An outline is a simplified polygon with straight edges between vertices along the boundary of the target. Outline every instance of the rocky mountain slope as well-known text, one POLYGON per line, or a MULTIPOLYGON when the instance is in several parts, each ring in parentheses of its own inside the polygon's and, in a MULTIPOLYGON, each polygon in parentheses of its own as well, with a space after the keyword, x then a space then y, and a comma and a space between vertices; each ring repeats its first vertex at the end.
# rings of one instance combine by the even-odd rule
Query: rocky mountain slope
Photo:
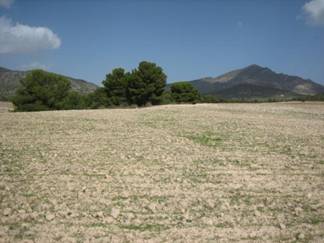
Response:
POLYGON ((316 83, 311 80, 302 78, 297 76, 292 76, 280 73, 277 73, 268 68, 255 65, 251 65, 246 68, 235 70, 214 78, 209 77, 191 81, 191 84, 195 86, 202 94, 210 94, 226 98, 265 98, 281 96, 282 97, 288 97, 302 95, 315 95, 320 93, 324 93, 324 86, 316 83))
MULTIPOLYGON (((20 84, 20 80, 24 78, 30 71, 15 71, 0 67, 0 100, 7 99, 15 93, 20 84)), ((80 79, 70 78, 72 77, 65 77, 70 80, 73 91, 74 90, 84 94, 89 93, 93 91, 98 87, 94 84, 80 79)))

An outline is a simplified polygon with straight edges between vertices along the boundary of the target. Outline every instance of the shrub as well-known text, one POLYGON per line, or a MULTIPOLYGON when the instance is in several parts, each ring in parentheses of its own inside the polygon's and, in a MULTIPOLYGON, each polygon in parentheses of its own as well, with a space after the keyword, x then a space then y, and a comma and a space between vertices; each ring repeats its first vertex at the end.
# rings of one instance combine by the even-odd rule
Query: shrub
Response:
POLYGON ((218 98, 212 95, 203 95, 201 96, 200 97, 200 102, 205 103, 216 103, 221 102, 221 99, 218 98))

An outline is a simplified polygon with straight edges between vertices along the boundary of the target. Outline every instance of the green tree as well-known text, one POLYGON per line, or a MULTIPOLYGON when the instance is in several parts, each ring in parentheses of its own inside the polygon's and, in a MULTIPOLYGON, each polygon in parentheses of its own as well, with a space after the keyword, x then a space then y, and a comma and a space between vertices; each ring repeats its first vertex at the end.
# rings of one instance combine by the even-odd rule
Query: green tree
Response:
POLYGON ((103 82, 104 87, 107 93, 108 99, 109 97, 109 102, 111 105, 118 106, 128 103, 127 102, 126 92, 127 88, 127 77, 129 74, 125 72, 126 71, 122 68, 114 68, 111 73, 106 75, 106 79, 103 82))
POLYGON ((175 103, 175 102, 172 96, 170 91, 164 91, 162 95, 161 94, 161 99, 160 104, 164 105, 168 104, 172 104, 175 103))
POLYGON ((70 81, 63 77, 62 76, 40 70, 32 70, 21 82, 21 87, 17 91, 15 95, 12 100, 15 106, 17 111, 32 111, 49 110, 53 110, 60 109, 62 102, 69 92, 71 88, 70 81))
POLYGON ((93 109, 107 107, 109 104, 109 99, 105 88, 98 88, 93 92, 91 93, 86 96, 86 101, 87 107, 93 109))
POLYGON ((84 109, 88 108, 86 100, 86 95, 83 95, 75 91, 70 91, 67 95, 59 104, 60 109, 68 110, 73 109, 84 109))
POLYGON ((173 84, 172 84, 170 89, 172 98, 178 103, 195 103, 200 100, 199 99, 200 96, 199 93, 196 88, 191 85, 190 83, 186 82, 178 82, 173 84))
POLYGON ((129 104, 136 104, 139 106, 144 106, 149 103, 154 105, 159 103, 166 84, 166 79, 167 77, 163 71, 163 69, 154 63, 144 61, 139 64, 137 69, 133 70, 131 74, 127 78, 127 96, 129 104))

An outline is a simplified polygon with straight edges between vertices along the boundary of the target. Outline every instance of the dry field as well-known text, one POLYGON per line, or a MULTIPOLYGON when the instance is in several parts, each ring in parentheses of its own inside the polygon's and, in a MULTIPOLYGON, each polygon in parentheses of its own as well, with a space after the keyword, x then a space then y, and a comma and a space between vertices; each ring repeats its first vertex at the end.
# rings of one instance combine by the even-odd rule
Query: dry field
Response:
POLYGON ((6 112, 7 104, 1 103, 0 111, 0 242, 220 242, 324 242, 324 103, 221 104, 175 105, 136 109, 66 111, 23 113, 6 112))

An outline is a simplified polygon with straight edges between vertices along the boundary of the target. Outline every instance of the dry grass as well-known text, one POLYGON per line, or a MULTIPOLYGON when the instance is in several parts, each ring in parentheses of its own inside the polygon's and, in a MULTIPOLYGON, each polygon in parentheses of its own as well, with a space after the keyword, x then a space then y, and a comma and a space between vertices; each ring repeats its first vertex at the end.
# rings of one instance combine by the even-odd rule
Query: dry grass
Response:
POLYGON ((270 104, 229 104, 164 106, 140 109, 69 111, 26 113, 5 112, 4 104, 0 105, 0 235, 0 242, 34 242, 144 242, 213 242, 217 241, 276 242, 324 242, 324 103, 274 103, 270 104))

